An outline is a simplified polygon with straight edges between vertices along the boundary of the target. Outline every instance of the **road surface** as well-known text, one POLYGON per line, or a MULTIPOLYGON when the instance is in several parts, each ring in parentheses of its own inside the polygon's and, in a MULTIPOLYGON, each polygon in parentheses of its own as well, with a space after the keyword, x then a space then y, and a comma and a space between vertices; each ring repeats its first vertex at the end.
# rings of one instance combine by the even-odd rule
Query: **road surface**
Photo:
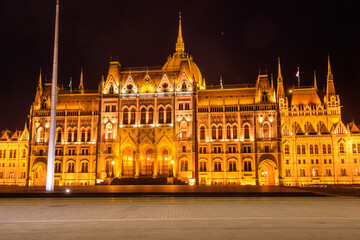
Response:
POLYGON ((293 197, 253 198, 217 198, 141 197, 136 198, 57 198, 25 199, 15 198, 0 199, 0 240, 33 239, 39 240, 46 239, 56 240, 61 239, 92 239, 105 240, 116 239, 120 240, 145 239, 155 240, 200 239, 244 239, 248 240, 257 239, 327 239, 359 239, 360 233, 360 198, 332 197, 297 198, 293 197))

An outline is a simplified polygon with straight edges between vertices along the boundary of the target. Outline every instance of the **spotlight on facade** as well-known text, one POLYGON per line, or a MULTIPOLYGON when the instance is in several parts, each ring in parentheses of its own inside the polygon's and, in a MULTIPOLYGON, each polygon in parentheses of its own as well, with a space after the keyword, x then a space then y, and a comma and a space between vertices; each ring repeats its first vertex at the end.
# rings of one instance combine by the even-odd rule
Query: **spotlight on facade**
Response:
POLYGON ((113 165, 115 165, 115 161, 114 160, 110 163, 113 165))
POLYGON ((191 178, 190 180, 189 178, 189 184, 190 186, 194 186, 195 184, 195 179, 191 178))
POLYGON ((70 193, 71 192, 70 189, 66 189, 65 191, 66 193, 70 193))

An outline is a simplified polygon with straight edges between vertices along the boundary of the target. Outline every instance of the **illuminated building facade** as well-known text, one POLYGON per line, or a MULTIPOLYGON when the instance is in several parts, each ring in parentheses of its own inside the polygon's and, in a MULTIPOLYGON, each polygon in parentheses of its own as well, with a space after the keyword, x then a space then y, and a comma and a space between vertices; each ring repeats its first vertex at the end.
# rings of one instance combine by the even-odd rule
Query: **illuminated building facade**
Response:
MULTIPOLYGON (((285 92, 279 62, 278 67, 277 90, 266 72, 260 71, 253 84, 223 85, 207 86, 197 65, 185 50, 180 19, 178 36, 175 46, 175 52, 169 57, 164 65, 159 67, 124 67, 117 61, 111 60, 107 76, 102 78, 98 91, 85 90, 82 70, 78 89, 71 91, 58 88, 56 133, 55 185, 133 184, 137 184, 151 180, 154 184, 188 182, 195 178, 199 184, 283 185, 360 183, 360 131, 354 123, 345 125, 341 120, 340 98, 336 94, 329 60, 326 93, 323 98, 317 88, 315 76, 314 86, 298 88, 285 92)), ((17 133, 3 132, 0 141, 0 185, 45 185, 50 109, 50 95, 51 83, 42 84, 41 73, 35 99, 30 111, 29 128, 17 133)))

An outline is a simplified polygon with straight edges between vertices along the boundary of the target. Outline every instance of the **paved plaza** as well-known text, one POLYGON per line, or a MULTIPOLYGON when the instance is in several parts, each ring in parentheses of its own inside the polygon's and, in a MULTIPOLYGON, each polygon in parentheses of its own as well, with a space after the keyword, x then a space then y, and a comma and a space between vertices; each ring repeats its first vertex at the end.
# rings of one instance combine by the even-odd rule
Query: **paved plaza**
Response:
POLYGON ((185 198, 177 197, 137 197, 133 198, 27 198, 6 198, 0 199, 0 239, 12 240, 21 239, 68 239, 152 239, 156 240, 197 239, 292 239, 357 239, 360 234, 360 199, 348 197, 303 197, 241 198, 203 198, 189 197, 185 198))

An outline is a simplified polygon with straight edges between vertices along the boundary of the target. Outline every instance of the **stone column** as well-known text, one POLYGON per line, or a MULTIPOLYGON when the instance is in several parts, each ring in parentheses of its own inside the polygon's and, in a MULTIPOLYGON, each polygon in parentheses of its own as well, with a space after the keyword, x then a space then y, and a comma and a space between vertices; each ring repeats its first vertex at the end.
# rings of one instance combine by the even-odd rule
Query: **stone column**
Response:
POLYGON ((135 177, 138 177, 140 174, 140 169, 141 171, 140 166, 140 153, 137 152, 135 155, 135 159, 133 159, 135 166, 135 177))
POLYGON ((158 160, 158 156, 157 149, 154 149, 154 157, 153 172, 153 176, 156 177, 158 176, 159 171, 158 167, 159 168, 158 160))

